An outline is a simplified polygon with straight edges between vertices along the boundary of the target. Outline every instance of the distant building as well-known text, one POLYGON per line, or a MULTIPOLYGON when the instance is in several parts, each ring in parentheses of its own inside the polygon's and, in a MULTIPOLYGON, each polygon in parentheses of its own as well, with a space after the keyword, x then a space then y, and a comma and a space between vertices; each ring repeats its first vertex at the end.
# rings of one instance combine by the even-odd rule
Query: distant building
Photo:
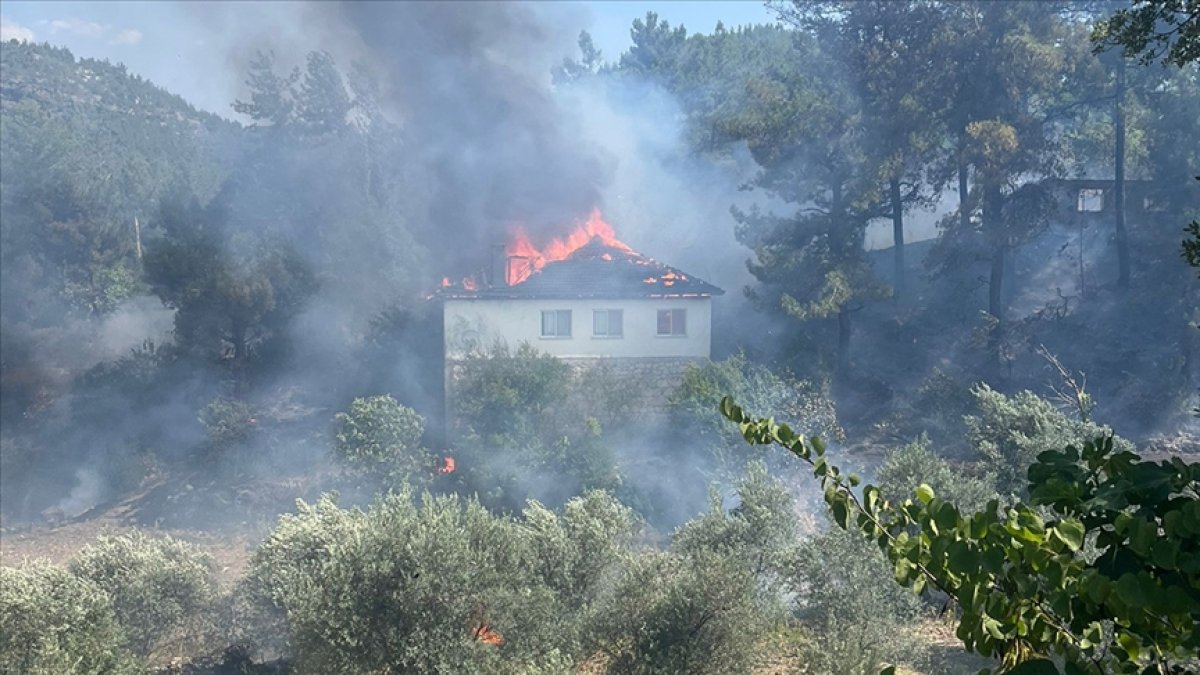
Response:
MULTIPOLYGON (((1110 179, 1050 179, 1045 184, 1055 196, 1058 204, 1057 222, 1064 225, 1113 225, 1115 216, 1115 182, 1110 179)), ((1125 180, 1125 207, 1126 221, 1130 227, 1159 223, 1167 217, 1168 202, 1157 182, 1146 180, 1125 180)))
POLYGON ((636 253, 619 242, 595 237, 563 259, 535 267, 530 260, 498 253, 488 280, 469 279, 454 285, 447 284, 434 296, 442 302, 447 403, 449 409, 457 370, 468 355, 500 344, 513 348, 525 342, 580 369, 603 363, 630 381, 631 393, 662 389, 657 398, 664 402, 687 364, 709 358, 711 345, 711 299, 725 291, 692 275, 636 253))

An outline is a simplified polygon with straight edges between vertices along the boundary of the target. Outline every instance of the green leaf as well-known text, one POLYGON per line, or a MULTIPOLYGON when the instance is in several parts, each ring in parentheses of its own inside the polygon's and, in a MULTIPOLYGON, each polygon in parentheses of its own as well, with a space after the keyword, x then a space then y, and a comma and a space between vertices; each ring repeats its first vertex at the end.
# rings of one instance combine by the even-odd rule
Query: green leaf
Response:
POLYGON ((1072 518, 1064 518, 1054 527, 1054 534, 1060 539, 1073 551, 1077 551, 1082 547, 1085 533, 1085 526, 1079 521, 1072 518))
POLYGON ((935 494, 931 486, 923 483, 916 489, 916 498, 923 504, 928 505, 934 498, 935 494))
POLYGON ((1139 640, 1130 633, 1122 631, 1117 634, 1117 641, 1128 654, 1130 660, 1135 661, 1140 653, 1141 647, 1139 640))

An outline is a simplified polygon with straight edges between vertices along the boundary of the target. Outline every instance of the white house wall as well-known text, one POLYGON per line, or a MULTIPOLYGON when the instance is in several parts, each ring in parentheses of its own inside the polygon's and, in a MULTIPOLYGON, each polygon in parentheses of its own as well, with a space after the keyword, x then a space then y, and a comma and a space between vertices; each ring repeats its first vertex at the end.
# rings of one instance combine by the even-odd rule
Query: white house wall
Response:
POLYGON ((688 298, 684 299, 566 300, 532 299, 453 299, 444 301, 444 316, 446 355, 448 359, 460 358, 473 350, 487 349, 499 343, 515 348, 526 341, 540 351, 562 358, 629 357, 672 357, 705 358, 710 355, 711 335, 711 298, 688 298), (543 310, 572 310, 572 336, 568 338, 542 338, 541 333, 541 314, 543 310), (623 336, 619 338, 592 337, 593 310, 619 309, 623 311, 623 336), (666 309, 686 309, 686 334, 682 336, 657 336, 657 311, 666 309))

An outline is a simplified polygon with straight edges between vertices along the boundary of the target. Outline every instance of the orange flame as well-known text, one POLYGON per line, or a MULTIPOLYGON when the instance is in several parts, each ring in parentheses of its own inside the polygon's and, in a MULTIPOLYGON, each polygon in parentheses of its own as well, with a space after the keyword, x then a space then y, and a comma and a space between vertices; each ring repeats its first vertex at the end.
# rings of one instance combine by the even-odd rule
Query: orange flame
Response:
POLYGON ((474 277, 468 277, 463 279, 462 284, 463 288, 468 291, 474 291, 478 290, 478 283, 474 277))
POLYGON ((443 277, 441 283, 442 288, 447 288, 451 286, 452 284, 451 280, 447 277, 443 277))
MULTIPOLYGON (((564 237, 553 239, 540 249, 534 245, 522 227, 518 226, 513 229, 511 239, 505 251, 507 257, 525 259, 529 264, 519 265, 509 264, 506 274, 506 280, 509 286, 520 284, 536 271, 542 269, 547 263, 563 260, 598 236, 605 245, 629 253, 635 253, 631 248, 616 238, 615 232, 611 225, 604 220, 599 209, 593 209, 587 221, 577 225, 573 231, 564 237)), ((611 260, 611 254, 604 259, 611 260)))
POLYGON ((449 474, 454 472, 456 468, 456 463, 454 458, 450 456, 443 457, 437 471, 441 474, 449 474))
POLYGON ((490 626, 486 624, 480 624, 474 631, 474 637, 478 640, 486 644, 498 646, 505 643, 504 637, 490 626))

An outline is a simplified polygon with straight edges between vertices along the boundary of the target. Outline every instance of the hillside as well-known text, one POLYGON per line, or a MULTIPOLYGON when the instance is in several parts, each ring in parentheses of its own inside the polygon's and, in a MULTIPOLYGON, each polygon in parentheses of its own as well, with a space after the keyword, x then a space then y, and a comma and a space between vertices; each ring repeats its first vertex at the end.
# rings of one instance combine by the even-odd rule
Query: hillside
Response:
POLYGON ((3 299, 2 424, 14 429, 27 423, 55 399, 55 389, 85 363, 98 338, 89 320, 107 315, 132 296, 143 294, 140 266, 141 243, 158 235, 157 217, 165 196, 206 202, 218 191, 226 173, 221 157, 240 133, 239 125, 199 111, 180 98, 127 71, 123 66, 90 59, 78 59, 67 49, 9 41, 0 45, 0 295, 3 299))
POLYGON ((146 124, 180 134, 218 133, 236 130, 239 126, 213 114, 197 110, 183 99, 126 70, 125 65, 85 58, 77 59, 67 48, 13 41, 0 44, 0 102, 7 106, 30 100, 45 112, 81 121, 90 118, 94 124, 100 120, 115 121, 114 116, 125 117, 124 123, 146 124))

